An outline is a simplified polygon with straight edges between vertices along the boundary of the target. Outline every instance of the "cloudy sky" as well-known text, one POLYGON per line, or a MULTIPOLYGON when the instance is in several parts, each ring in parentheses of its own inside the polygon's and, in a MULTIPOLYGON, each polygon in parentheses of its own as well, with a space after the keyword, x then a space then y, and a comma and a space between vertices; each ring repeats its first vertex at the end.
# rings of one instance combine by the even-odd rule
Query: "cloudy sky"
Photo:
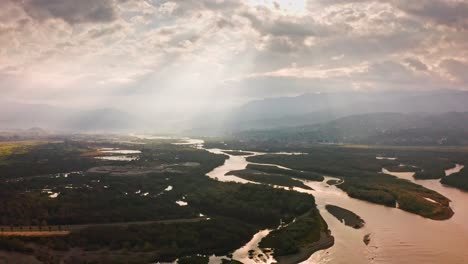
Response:
POLYGON ((468 0, 283 0, 171 0, 0 0, 0 91, 3 98, 13 101, 82 107, 109 106, 159 111, 176 108, 182 111, 200 109, 206 107, 226 107, 257 98, 293 95, 312 92, 351 90, 363 91, 402 90, 466 89, 468 85, 468 0))

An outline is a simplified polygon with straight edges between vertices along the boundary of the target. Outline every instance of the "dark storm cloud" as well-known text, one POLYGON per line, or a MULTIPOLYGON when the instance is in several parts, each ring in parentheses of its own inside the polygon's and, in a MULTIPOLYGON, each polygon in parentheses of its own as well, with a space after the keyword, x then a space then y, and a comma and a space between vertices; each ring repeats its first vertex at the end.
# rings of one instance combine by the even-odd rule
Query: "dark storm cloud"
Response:
POLYGON ((89 23, 111 22, 116 19, 116 7, 113 0, 24 0, 22 3, 24 9, 27 14, 33 18, 38 20, 57 19, 61 19, 70 24, 89 23))

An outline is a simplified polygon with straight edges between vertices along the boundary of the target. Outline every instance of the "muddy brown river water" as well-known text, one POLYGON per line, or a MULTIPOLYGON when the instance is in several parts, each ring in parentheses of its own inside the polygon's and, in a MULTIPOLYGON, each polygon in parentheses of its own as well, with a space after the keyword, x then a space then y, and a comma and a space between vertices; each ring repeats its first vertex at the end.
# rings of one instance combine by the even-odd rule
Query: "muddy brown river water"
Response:
MULTIPOLYGON (((413 179, 413 173, 393 173, 385 170, 384 172, 416 183, 438 192, 449 198, 455 214, 451 219, 444 221, 438 221, 432 220, 394 208, 390 208, 351 198, 344 192, 335 186, 330 186, 325 182, 335 178, 328 177, 322 182, 304 182, 315 190, 306 190, 297 188, 293 190, 309 193, 315 197, 318 208, 329 226, 335 239, 335 245, 329 249, 316 252, 304 263, 331 263, 335 264, 364 263, 397 263, 402 264, 429 263, 468 264, 468 193, 449 187, 444 186, 437 180, 428 180, 418 181, 413 179), (363 218, 366 223, 365 227, 358 230, 345 226, 325 210, 325 204, 333 204, 351 210, 363 218), (363 241, 364 236, 370 234, 370 242, 367 246, 363 241)), ((242 183, 249 182, 234 176, 225 176, 228 171, 244 169, 247 165, 246 156, 235 156, 229 155, 229 159, 221 166, 208 173, 209 177, 222 181, 232 181, 242 183)), ((272 259, 262 260, 250 260, 246 254, 240 254, 248 251, 245 246, 235 258, 245 263, 271 263, 272 259)), ((255 241, 269 233, 262 230, 254 237, 255 241)), ((448 174, 458 171, 463 167, 457 164, 457 167, 447 171, 448 174)), ((213 153, 225 153, 219 149, 206 149, 213 153)), ((257 250, 256 244, 251 241, 252 249, 257 250)), ((253 153, 257 155, 262 153, 253 153)))

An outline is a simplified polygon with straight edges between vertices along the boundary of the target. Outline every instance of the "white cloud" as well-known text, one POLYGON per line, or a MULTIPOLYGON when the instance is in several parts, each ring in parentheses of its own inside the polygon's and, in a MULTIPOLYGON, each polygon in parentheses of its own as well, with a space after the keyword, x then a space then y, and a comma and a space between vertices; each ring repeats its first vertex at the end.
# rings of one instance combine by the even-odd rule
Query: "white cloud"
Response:
POLYGON ((43 102, 115 104, 130 105, 137 99, 142 107, 167 109, 176 103, 186 108, 198 108, 203 104, 209 105, 217 97, 217 103, 226 105, 254 98, 305 93, 319 90, 372 89, 437 89, 441 87, 464 88, 467 82, 463 74, 466 70, 466 61, 460 58, 468 58, 468 38, 466 32, 466 2, 450 0, 399 1, 395 0, 313 1, 274 1, 165 0, 161 1, 139 0, 99 0, 87 1, 29 0, 22 2, 9 0, 0 2, 0 91, 7 93, 13 99, 43 102))

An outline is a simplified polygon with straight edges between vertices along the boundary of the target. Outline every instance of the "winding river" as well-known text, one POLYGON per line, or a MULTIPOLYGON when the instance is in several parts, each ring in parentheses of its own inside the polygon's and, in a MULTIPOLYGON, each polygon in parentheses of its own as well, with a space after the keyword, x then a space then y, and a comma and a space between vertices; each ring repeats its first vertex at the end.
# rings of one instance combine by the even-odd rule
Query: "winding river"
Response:
MULTIPOLYGON (((352 264, 367 263, 398 264, 433 263, 462 264, 468 263, 468 200, 468 193, 443 185, 437 180, 415 180, 412 172, 393 172, 383 169, 383 173, 389 174, 415 183, 436 191, 449 198, 455 214, 451 219, 443 221, 430 220, 395 208, 391 208, 351 198, 344 192, 335 186, 330 186, 326 182, 334 178, 328 177, 322 182, 303 182, 314 190, 307 190, 294 187, 295 191, 310 193, 315 197, 317 206, 335 238, 335 245, 328 249, 316 252, 307 260, 302 263, 315 263, 352 264), (363 218, 366 222, 365 227, 357 230, 346 226, 330 214, 325 208, 325 204, 333 204, 351 210, 363 218), (367 246, 363 241, 364 236, 370 234, 370 242, 367 246)), ((238 156, 230 155, 224 152, 231 150, 211 149, 204 148, 202 140, 185 139, 184 143, 217 154, 224 154, 230 156, 224 163, 206 175, 220 181, 245 183, 250 182, 235 176, 225 176, 228 171, 245 169, 248 164, 247 157, 265 153, 252 152, 244 156, 238 156)), ((249 259, 248 250, 254 250, 256 256, 261 252, 257 244, 271 231, 267 230, 261 230, 254 236, 250 242, 234 252, 234 258, 246 264, 263 263, 273 263, 274 259, 270 257, 249 259)), ((460 171, 464 165, 459 165, 446 171, 447 175, 460 171)), ((220 263, 220 257, 211 257, 209 263, 220 263)), ((275 153, 295 155, 299 153, 275 153)), ((284 168, 275 164, 268 165, 284 168)))
MULTIPOLYGON (((437 180, 426 180, 420 181, 414 180, 411 173, 393 173, 385 170, 385 173, 417 183, 442 194, 451 199, 451 206, 456 213, 451 219, 444 221, 436 221, 428 219, 394 208, 386 207, 351 198, 344 192, 335 186, 330 186, 325 182, 335 178, 328 177, 322 182, 303 182, 314 190, 307 190, 295 187, 294 190, 313 194, 320 212, 328 224, 332 234, 335 238, 335 245, 329 249, 316 252, 305 263, 331 263, 335 264, 364 263, 398 263, 402 264, 427 263, 438 263, 461 264, 468 263, 468 205, 468 193, 444 186, 437 180), (366 222, 365 227, 357 230, 346 226, 330 214, 325 208, 325 204, 333 204, 350 210, 361 216, 366 222), (369 233, 371 240, 367 246, 363 241, 363 237, 369 233)), ((228 171, 245 169, 249 162, 245 159, 250 156, 264 154, 262 153, 254 153, 243 156, 228 155, 220 149, 205 149, 210 152, 218 154, 222 153, 229 156, 224 165, 216 168, 206 175, 220 181, 230 181, 244 183, 249 182, 235 176, 225 176, 228 171)), ((234 258, 245 263, 271 263, 271 258, 264 261, 258 259, 252 260, 247 257, 248 248, 258 251, 258 242, 269 233, 264 230, 256 235, 252 241, 234 254, 234 258)), ((462 168, 461 164, 456 167, 447 171, 447 175, 458 171, 462 168)))

